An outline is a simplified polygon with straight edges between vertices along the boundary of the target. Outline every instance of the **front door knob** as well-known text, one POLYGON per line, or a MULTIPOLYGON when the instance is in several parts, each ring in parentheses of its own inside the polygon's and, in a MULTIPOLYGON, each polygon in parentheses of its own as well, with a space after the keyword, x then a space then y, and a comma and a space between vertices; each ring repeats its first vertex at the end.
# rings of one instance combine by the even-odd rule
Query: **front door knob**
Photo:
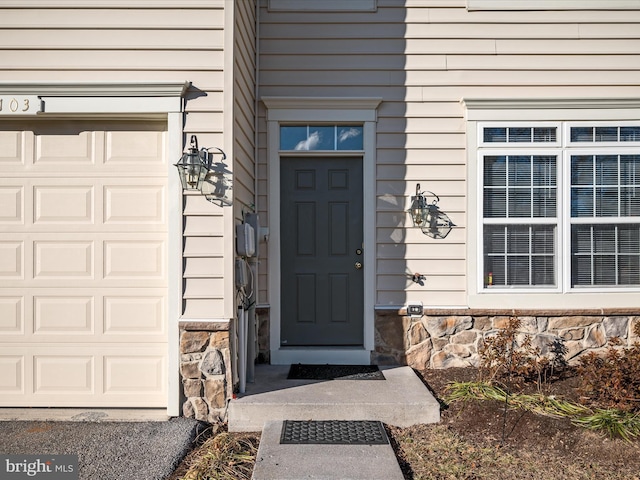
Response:
POLYGON ((355 268, 359 270, 360 269, 362 269, 363 265, 361 262, 355 262, 355 268))

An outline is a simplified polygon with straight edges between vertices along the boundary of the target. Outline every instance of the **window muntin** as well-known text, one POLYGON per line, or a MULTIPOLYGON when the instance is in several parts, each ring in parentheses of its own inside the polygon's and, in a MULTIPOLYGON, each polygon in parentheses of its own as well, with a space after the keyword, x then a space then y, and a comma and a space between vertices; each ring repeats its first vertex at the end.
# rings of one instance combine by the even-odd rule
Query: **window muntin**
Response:
POLYGON ((555 252, 557 240, 557 173, 558 165, 557 156, 543 152, 536 154, 527 154, 515 151, 505 155, 493 155, 491 151, 482 156, 483 172, 483 199, 482 203, 484 223, 483 243, 484 273, 484 286, 488 288, 503 287, 555 287, 557 283, 555 252))
POLYGON ((636 122, 587 123, 559 124, 554 128, 548 124, 522 126, 516 122, 512 124, 480 124, 479 143, 481 177, 483 286, 485 291, 498 291, 505 288, 535 289, 544 288, 559 290, 561 286, 572 289, 597 288, 627 288, 640 286, 640 124, 636 122), (535 131, 558 133, 554 139, 551 133, 547 138, 556 144, 535 141, 535 131))
POLYGON ((572 287, 625 286, 635 286, 640 285, 640 224, 629 225, 603 224, 578 224, 571 227, 571 242, 572 258, 571 262, 572 280, 572 287))
POLYGON ((557 229, 555 225, 486 225, 484 229, 484 257, 485 287, 540 286, 556 286, 555 248, 557 229))
POLYGON ((570 137, 569 139, 571 143, 592 143, 615 142, 640 142, 640 126, 613 126, 609 125, 597 126, 590 125, 588 126, 574 126, 570 127, 570 137))
POLYGON ((555 143, 557 140, 557 127, 553 126, 541 126, 537 127, 525 126, 495 126, 483 128, 482 142, 488 144, 505 143, 509 144, 516 143, 555 143))
POLYGON ((285 151, 359 151, 363 150, 363 125, 282 125, 280 128, 280 150, 285 151))

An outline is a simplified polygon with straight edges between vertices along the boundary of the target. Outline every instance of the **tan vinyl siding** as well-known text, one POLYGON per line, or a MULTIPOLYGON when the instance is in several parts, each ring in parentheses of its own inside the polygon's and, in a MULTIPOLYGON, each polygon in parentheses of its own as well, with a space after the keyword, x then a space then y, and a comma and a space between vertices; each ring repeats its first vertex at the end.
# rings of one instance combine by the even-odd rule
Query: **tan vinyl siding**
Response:
MULTIPOLYGON (((185 138, 187 142, 191 134, 197 134, 200 146, 218 146, 224 149, 224 110, 223 105, 224 83, 224 8, 228 3, 223 0, 170 2, 149 0, 132 2, 64 2, 43 1, 5 2, 0 8, 0 75, 4 82, 148 82, 192 82, 193 90, 187 94, 185 122, 185 138)), ((201 199, 185 197, 184 253, 189 267, 185 272, 185 317, 222 317, 224 312, 222 289, 209 287, 223 283, 225 271, 231 271, 222 260, 222 244, 225 239, 221 209, 201 199), (194 274, 191 258, 199 258, 207 266, 194 274)))
POLYGON ((255 143, 254 139, 255 95, 255 3, 251 0, 235 2, 234 57, 234 91, 233 95, 234 141, 234 195, 237 218, 241 218, 242 212, 251 212, 254 204, 255 177, 254 170, 254 155, 255 143))
MULTIPOLYGON (((269 96, 383 97, 378 113, 376 161, 376 204, 364 208, 376 208, 376 304, 380 306, 400 306, 409 301, 421 301, 427 306, 466 306, 466 238, 467 210, 467 157, 463 98, 577 98, 636 97, 640 96, 640 11, 468 11, 464 0, 378 0, 376 12, 268 12, 265 0, 261 1, 260 95, 269 96), (440 195, 440 205, 457 226, 445 240, 432 240, 411 227, 405 211, 417 184, 440 195), (406 278, 415 271, 426 275, 425 286, 419 286, 406 278)), ((267 190, 265 121, 260 121, 259 207, 266 213, 267 190)))

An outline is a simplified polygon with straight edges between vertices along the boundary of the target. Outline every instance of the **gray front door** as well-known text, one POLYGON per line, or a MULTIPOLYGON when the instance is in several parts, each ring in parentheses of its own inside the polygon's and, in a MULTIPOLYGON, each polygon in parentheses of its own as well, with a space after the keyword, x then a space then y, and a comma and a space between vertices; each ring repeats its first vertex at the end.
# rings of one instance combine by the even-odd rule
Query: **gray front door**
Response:
POLYGON ((363 207, 362 158, 293 158, 283 157, 281 163, 281 346, 332 346, 363 345, 363 207))

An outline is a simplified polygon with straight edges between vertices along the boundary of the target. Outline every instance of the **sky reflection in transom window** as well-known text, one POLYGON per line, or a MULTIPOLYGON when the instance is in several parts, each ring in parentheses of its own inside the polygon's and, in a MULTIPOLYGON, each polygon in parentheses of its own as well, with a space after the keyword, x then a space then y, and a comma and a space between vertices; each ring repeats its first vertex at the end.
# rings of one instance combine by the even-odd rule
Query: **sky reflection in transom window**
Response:
POLYGON ((280 126, 280 150, 297 151, 303 151, 322 150, 326 151, 345 150, 363 150, 363 127, 360 125, 307 125, 303 126, 280 126))

